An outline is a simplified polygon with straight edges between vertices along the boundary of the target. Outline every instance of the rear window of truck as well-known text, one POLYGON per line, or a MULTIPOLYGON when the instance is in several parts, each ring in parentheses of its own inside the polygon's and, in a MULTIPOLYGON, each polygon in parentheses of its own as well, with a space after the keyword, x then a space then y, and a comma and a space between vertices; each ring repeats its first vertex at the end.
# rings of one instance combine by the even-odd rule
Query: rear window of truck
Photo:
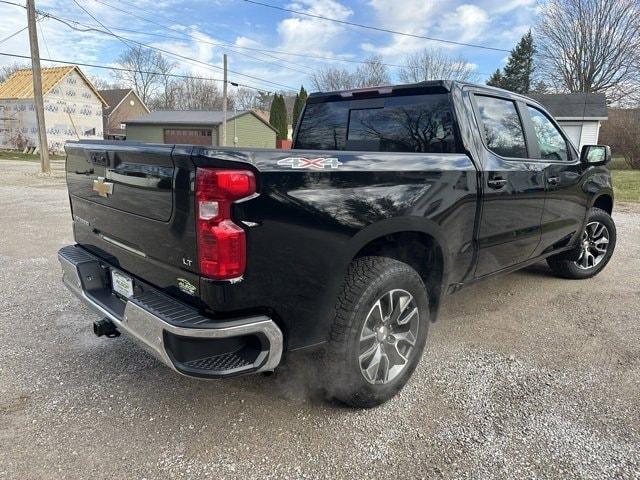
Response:
POLYGON ((297 133, 296 142, 296 149, 342 150, 431 153, 459 153, 450 99, 447 94, 429 94, 425 95, 401 96, 376 99, 350 100, 307 104, 297 133))

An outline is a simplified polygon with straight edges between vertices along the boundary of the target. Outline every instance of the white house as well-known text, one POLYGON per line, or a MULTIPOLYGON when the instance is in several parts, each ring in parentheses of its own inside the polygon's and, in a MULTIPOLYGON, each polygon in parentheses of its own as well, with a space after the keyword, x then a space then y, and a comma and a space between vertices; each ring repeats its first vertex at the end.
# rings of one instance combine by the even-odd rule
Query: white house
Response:
MULTIPOLYGON (((46 130, 49 149, 53 151, 62 151, 65 142, 69 140, 86 139, 102 139, 103 131, 102 108, 108 105, 77 66, 42 68, 42 84, 46 130)), ((27 146, 38 146, 37 127, 33 95, 33 81, 30 68, 17 71, 0 85, 0 147, 21 149, 27 146)))
POLYGON ((579 150, 586 144, 597 144, 601 122, 608 119, 607 105, 605 95, 600 93, 576 93, 572 94, 530 94, 530 96, 539 102, 551 113, 570 139, 579 150))

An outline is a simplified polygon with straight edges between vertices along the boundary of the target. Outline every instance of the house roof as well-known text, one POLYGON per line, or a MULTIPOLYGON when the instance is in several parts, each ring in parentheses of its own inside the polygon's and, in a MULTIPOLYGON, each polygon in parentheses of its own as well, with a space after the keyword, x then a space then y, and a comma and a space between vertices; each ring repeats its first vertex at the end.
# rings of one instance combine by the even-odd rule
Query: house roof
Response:
POLYGON ((104 113, 109 114, 118 107, 127 96, 132 93, 136 96, 143 107, 149 112, 149 110, 144 103, 133 89, 129 88, 125 88, 123 89, 111 89, 99 90, 100 95, 107 101, 108 107, 104 108, 104 113))
MULTIPOLYGON (((31 69, 21 69, 13 73, 4 83, 0 84, 0 99, 30 99, 34 97, 33 90, 33 79, 31 69)), ((75 70, 81 77, 104 105, 108 107, 108 104, 78 67, 73 65, 68 66, 45 68, 41 68, 42 84, 42 91, 43 95, 47 94, 69 74, 75 70)))
POLYGON ((606 98, 603 93, 574 93, 570 94, 529 94, 530 97, 536 100, 544 106, 556 119, 575 120, 606 120, 608 116, 607 109, 606 98))
MULTIPOLYGON (((141 124, 148 125, 191 125, 210 126, 222 124, 223 118, 223 111, 194 111, 158 110, 152 111, 148 114, 131 120, 125 121, 127 125, 141 124)), ((271 125, 252 110, 244 110, 235 112, 227 112, 227 121, 237 118, 246 114, 250 114, 254 116, 271 129, 276 131, 271 125)))

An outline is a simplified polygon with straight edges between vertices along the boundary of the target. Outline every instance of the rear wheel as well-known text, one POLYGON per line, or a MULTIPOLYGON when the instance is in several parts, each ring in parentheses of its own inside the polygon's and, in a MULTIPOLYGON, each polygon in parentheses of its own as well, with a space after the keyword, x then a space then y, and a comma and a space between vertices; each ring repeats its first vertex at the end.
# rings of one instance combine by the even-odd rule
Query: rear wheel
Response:
POLYGON ((581 237, 578 255, 573 254, 573 258, 569 258, 565 255, 554 257, 549 257, 547 261, 550 267, 555 274, 564 278, 577 279, 583 279, 592 277, 600 272, 609 261, 615 248, 616 240, 616 228, 611 216, 606 212, 597 208, 592 208, 586 226, 581 237))
POLYGON ((343 291, 338 300, 336 312, 327 349, 325 353, 327 388, 332 397, 350 405, 360 407, 373 407, 390 399, 406 384, 420 359, 426 340, 429 321, 429 313, 427 292, 421 278, 416 271, 406 264, 386 257, 362 257, 355 260, 349 267, 343 291))

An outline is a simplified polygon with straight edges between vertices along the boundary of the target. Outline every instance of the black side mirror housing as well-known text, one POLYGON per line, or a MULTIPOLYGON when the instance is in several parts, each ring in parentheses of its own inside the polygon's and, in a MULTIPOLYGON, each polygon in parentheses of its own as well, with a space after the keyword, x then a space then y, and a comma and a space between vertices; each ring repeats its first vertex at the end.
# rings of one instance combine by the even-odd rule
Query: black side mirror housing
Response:
POLYGON ((581 155, 580 159, 583 164, 589 166, 595 166, 604 165, 608 163, 611 159, 611 150, 609 146, 605 145, 584 145, 581 151, 581 155))

